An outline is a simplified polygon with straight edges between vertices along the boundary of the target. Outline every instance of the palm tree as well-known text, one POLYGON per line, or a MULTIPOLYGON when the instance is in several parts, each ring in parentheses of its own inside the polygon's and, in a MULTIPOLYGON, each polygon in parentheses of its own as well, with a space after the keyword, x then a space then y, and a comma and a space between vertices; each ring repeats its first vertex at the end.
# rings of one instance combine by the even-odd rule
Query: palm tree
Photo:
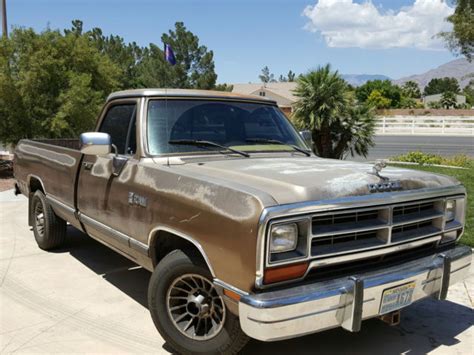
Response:
POLYGON ((402 87, 402 90, 403 94, 409 98, 420 98, 421 96, 421 92, 419 87, 417 83, 413 81, 410 80, 410 81, 405 82, 402 87))
POLYGON ((346 153, 357 154, 366 156, 369 148, 373 143, 372 137, 374 133, 375 122, 372 108, 357 104, 353 92, 349 90, 347 82, 336 71, 332 71, 329 64, 299 77, 294 93, 298 99, 294 106, 293 116, 296 124, 302 129, 307 129, 311 131, 314 144, 313 151, 321 157, 342 159, 346 153))
POLYGON ((455 93, 454 93, 450 91, 447 91, 443 93, 440 101, 441 105, 445 108, 448 109, 452 107, 456 107, 457 101, 455 93))
POLYGON ((343 116, 340 127, 334 127, 336 132, 340 132, 339 133, 335 150, 335 155, 339 158, 346 157, 349 152, 353 158, 356 154, 366 157, 370 147, 374 146, 373 137, 375 130, 376 121, 374 117, 374 113, 373 108, 368 105, 359 105, 354 102, 349 106, 348 115, 343 116))

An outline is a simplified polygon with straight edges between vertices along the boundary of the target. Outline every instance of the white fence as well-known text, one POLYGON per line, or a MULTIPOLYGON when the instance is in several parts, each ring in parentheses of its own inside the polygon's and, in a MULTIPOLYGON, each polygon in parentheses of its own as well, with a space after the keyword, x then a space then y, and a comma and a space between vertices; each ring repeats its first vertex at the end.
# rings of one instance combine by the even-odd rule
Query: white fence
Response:
POLYGON ((470 136, 474 136, 474 116, 400 116, 382 116, 378 117, 378 121, 376 127, 376 134, 381 135, 399 134, 426 135, 447 135, 470 136))

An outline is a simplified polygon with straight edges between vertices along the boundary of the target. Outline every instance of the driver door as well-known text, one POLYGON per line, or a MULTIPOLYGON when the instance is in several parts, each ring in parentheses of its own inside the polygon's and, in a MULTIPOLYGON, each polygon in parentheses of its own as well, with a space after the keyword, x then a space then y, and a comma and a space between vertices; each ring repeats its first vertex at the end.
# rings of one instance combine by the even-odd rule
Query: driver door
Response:
POLYGON ((130 216, 127 214, 128 206, 127 207, 129 185, 133 184, 131 171, 134 171, 138 161, 136 155, 136 122, 138 99, 114 101, 106 107, 101 118, 97 131, 107 133, 111 136, 111 142, 116 147, 118 156, 125 162, 118 177, 114 175, 114 162, 115 152, 102 156, 94 156, 86 155, 83 160, 78 181, 78 208, 80 212, 81 220, 88 234, 128 254, 130 225, 134 222, 129 220, 130 216))

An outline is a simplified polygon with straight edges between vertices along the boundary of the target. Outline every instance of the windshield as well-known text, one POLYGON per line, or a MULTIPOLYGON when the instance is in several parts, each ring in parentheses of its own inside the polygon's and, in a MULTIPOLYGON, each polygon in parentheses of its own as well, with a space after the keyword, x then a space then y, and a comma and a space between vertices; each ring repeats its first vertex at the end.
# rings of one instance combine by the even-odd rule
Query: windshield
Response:
POLYGON ((306 145, 286 117, 277 107, 264 104, 226 101, 202 100, 168 100, 149 100, 147 125, 148 145, 150 154, 155 155, 175 153, 191 153, 223 150, 218 147, 201 145, 173 144, 169 141, 190 140, 208 141, 243 151, 295 151, 289 146, 278 144, 265 144, 262 140, 270 140, 279 141, 289 145, 293 145, 302 149, 307 149, 306 145))

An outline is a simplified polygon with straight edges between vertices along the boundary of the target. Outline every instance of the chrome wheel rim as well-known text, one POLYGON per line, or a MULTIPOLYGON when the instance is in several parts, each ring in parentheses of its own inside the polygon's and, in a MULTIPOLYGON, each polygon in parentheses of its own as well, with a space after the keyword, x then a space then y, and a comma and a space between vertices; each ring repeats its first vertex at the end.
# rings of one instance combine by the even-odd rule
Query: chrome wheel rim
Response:
POLYGON ((39 236, 43 237, 44 233, 45 225, 45 221, 43 207, 41 203, 37 203, 35 207, 35 222, 36 230, 39 236))
POLYGON ((168 314, 174 326, 184 335, 189 338, 196 340, 207 340, 213 338, 222 330, 225 320, 226 312, 223 300, 218 294, 213 284, 204 277, 197 274, 185 274, 174 280, 168 290, 166 298, 168 314))

